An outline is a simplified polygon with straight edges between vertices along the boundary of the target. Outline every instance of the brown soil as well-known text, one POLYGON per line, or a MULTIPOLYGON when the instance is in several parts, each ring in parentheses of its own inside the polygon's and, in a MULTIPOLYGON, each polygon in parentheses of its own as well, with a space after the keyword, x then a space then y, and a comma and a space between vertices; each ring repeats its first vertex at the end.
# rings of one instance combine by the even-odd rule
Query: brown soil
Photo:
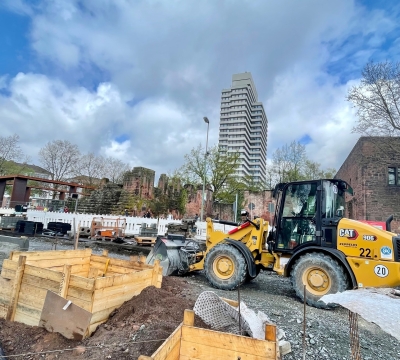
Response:
MULTIPOLYGON (((150 356, 175 329, 182 322, 184 309, 193 309, 195 297, 188 288, 186 280, 174 277, 164 277, 161 289, 150 287, 143 290, 141 294, 124 303, 119 309, 112 313, 108 321, 100 326, 93 336, 81 342, 66 339, 58 333, 49 333, 41 328, 28 326, 17 322, 10 322, 0 319, 0 340, 6 355, 26 354, 14 359, 72 359, 77 358, 94 360, 99 359, 136 359, 140 355, 150 356), (54 352, 48 351, 62 349, 76 349, 72 351, 54 352), (26 353, 36 353, 43 352, 42 354, 29 355, 26 353)), ((200 319, 196 318, 195 326, 208 328, 200 319)))

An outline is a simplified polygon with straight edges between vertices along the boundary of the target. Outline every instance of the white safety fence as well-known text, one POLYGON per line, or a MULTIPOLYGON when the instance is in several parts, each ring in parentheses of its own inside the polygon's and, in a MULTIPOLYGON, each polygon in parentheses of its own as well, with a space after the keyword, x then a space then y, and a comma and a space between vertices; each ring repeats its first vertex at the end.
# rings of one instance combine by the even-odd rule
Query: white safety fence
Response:
MULTIPOLYGON (((109 215, 85 214, 51 212, 49 212, 34 210, 28 210, 27 217, 29 221, 42 222, 46 229, 49 222, 56 222, 69 223, 72 227, 75 219, 75 226, 86 227, 90 227, 94 217, 103 217, 105 220, 105 226, 109 226, 111 227, 116 225, 117 216, 109 215)), ((126 219, 126 229, 125 231, 127 235, 139 234, 142 224, 146 223, 148 228, 152 224, 158 224, 158 235, 162 235, 166 233, 168 223, 180 223, 180 220, 157 219, 137 217, 121 217, 120 218, 126 219)), ((197 230, 196 238, 200 240, 205 240, 206 236, 206 222, 202 222, 198 221, 196 224, 197 230)), ((233 226, 225 225, 214 223, 214 229, 227 232, 235 227, 233 226)))

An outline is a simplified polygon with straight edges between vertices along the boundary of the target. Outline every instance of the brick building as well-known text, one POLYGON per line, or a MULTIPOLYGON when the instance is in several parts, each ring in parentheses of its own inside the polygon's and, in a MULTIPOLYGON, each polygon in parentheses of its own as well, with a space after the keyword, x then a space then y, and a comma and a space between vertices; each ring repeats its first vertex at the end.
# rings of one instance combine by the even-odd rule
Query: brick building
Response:
POLYGON ((400 137, 361 137, 358 141, 341 167, 335 177, 345 180, 353 188, 354 196, 346 195, 347 211, 347 217, 359 220, 366 220, 385 221, 391 214, 395 215, 392 224, 392 230, 398 232, 400 229, 400 137))
POLYGON ((144 199, 152 199, 154 195, 154 191, 155 171, 153 170, 142 167, 134 167, 132 171, 126 172, 124 176, 123 189, 127 191, 132 193, 137 196, 144 199))

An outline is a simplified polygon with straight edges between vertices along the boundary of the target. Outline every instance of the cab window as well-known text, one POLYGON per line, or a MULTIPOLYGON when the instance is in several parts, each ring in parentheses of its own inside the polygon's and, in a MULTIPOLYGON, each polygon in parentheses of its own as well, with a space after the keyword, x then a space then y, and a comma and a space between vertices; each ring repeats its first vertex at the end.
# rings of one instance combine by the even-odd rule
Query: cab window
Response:
POLYGON ((301 244, 310 241, 315 241, 315 224, 314 219, 316 211, 317 193, 317 183, 308 183, 306 184, 295 184, 289 185, 286 189, 283 209, 282 214, 281 230, 277 240, 277 249, 287 250, 292 249, 301 244))

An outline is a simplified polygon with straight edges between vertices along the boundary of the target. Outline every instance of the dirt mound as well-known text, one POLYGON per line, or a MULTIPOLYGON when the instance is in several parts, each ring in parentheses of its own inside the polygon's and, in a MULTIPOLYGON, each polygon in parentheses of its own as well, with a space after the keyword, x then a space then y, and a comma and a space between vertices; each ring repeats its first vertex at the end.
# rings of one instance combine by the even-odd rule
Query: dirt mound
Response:
MULTIPOLYGON (((19 323, 0 320, 0 340, 7 355, 72 348, 78 348, 77 350, 60 352, 43 355, 25 355, 20 359, 69 359, 73 358, 90 359, 136 359, 140 354, 150 356, 175 329, 182 322, 184 309, 193 309, 195 296, 191 294, 184 279, 172 277, 165 277, 161 289, 150 287, 145 289, 137 296, 126 302, 118 309, 112 313, 108 321, 99 327, 92 337, 80 342, 68 340, 56 333, 49 333, 42 328, 32 327, 19 323)), ((195 326, 207 327, 201 320, 196 318, 195 326)))

